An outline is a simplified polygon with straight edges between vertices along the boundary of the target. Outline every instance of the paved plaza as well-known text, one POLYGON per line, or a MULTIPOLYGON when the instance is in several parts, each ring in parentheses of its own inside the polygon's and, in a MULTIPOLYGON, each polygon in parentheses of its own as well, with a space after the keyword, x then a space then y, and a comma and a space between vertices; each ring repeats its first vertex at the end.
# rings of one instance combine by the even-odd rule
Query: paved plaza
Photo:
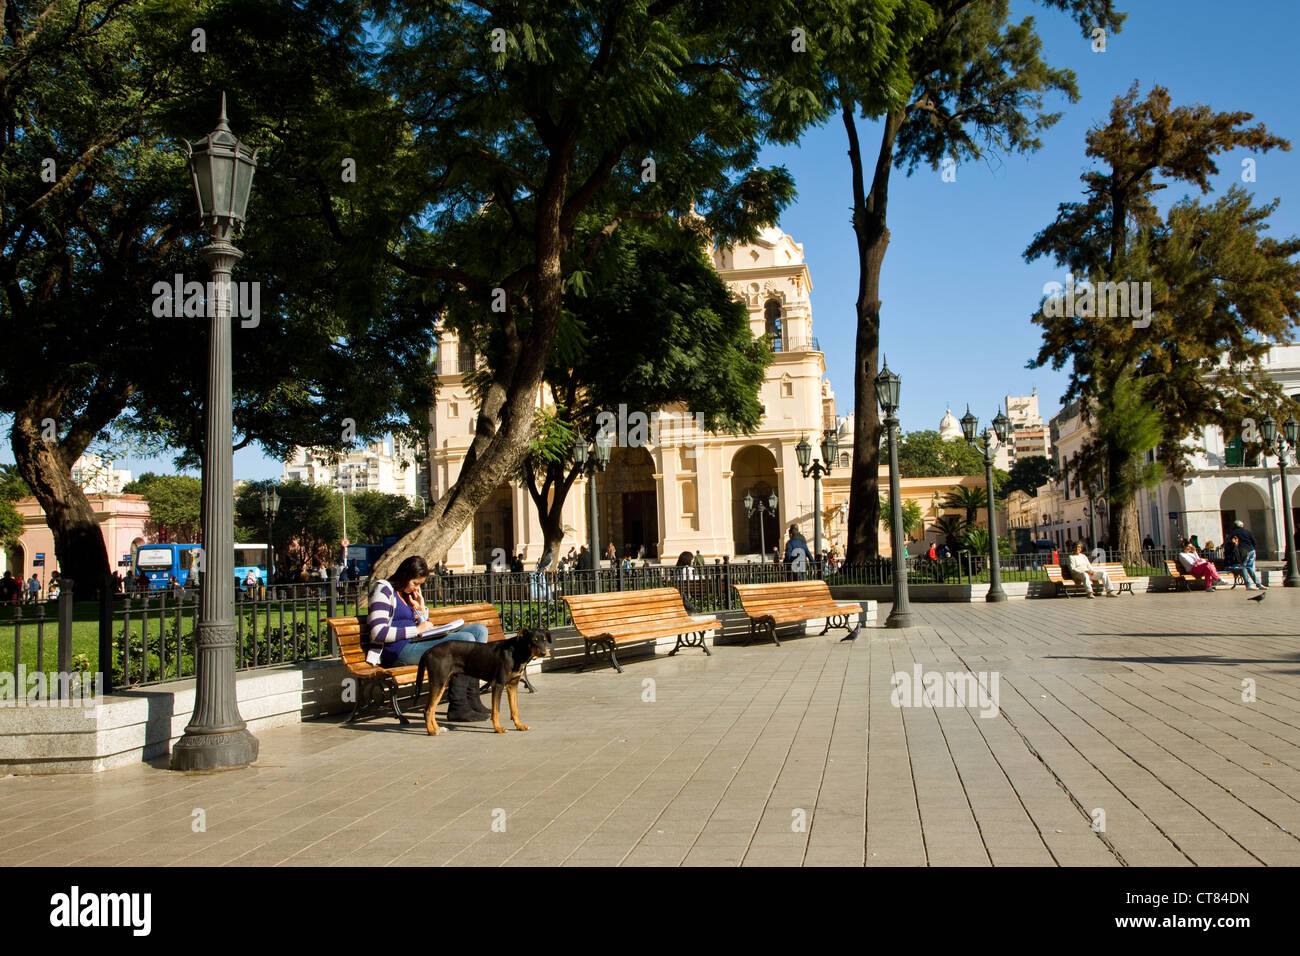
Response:
POLYGON ((383 715, 353 726, 336 717, 262 732, 260 761, 253 769, 210 775, 175 775, 161 762, 92 775, 0 778, 0 864, 7 865, 584 865, 1300 865, 1300 592, 1272 588, 1263 603, 1248 602, 1244 591, 980 604, 914 604, 917 627, 903 631, 873 628, 846 644, 835 633, 768 644, 718 646, 710 659, 697 650, 629 663, 624 673, 556 671, 536 677, 537 694, 520 694, 522 718, 533 729, 497 736, 483 723, 431 739, 417 719, 405 730, 383 715), (943 674, 982 673, 999 698, 996 716, 982 717, 978 705, 893 707, 891 677, 915 669, 943 674))

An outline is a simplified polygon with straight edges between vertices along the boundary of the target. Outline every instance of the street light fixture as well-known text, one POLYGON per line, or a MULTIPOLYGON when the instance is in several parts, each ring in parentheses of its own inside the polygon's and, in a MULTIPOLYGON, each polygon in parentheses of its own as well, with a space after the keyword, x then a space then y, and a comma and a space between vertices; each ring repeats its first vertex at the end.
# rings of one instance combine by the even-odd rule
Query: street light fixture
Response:
MULTIPOLYGON (((775 518, 777 514, 778 497, 774 491, 769 494, 767 498, 755 500, 748 490, 742 500, 747 518, 752 518, 754 514, 764 515, 771 514, 775 518)), ((760 517, 759 525, 760 529, 760 563, 765 563, 765 532, 764 519, 760 517)))
POLYGON ((231 347, 231 270, 243 255, 229 240, 244 222, 257 155, 238 140, 228 127, 224 93, 217 127, 202 140, 185 144, 202 224, 212 240, 199 251, 211 270, 214 302, 209 303, 209 360, 205 404, 206 435, 203 463, 203 541, 205 564, 201 580, 201 609, 196 638, 196 695, 192 718, 172 750, 170 766, 175 770, 218 770, 248 766, 258 757, 258 742, 239 715, 235 678, 234 569, 231 347))
POLYGON ((593 588, 595 592, 600 592, 600 553, 598 549, 599 533, 599 513, 596 486, 596 473, 606 471, 614 442, 613 432, 602 428, 597 432, 590 451, 587 439, 580 435, 574 440, 573 457, 579 471, 588 475, 588 487, 587 491, 589 548, 593 572, 593 588))
MULTIPOLYGON (((1006 602, 1007 596, 1001 585, 998 546, 994 505, 994 495, 992 471, 995 448, 986 431, 981 442, 977 444, 978 421, 968 408, 961 421, 963 434, 969 444, 978 450, 982 449, 986 470, 987 508, 989 529, 990 565, 990 586, 986 599, 990 603, 1006 602)), ((1000 409, 993 421, 993 430, 999 444, 1005 444, 1009 431, 1010 421, 1000 409)))
POLYGON ((275 517, 282 499, 274 489, 270 488, 264 491, 261 497, 262 511, 268 522, 268 564, 267 585, 271 585, 275 578, 273 532, 273 525, 275 517))
POLYGON ((902 379, 890 371, 884 360, 881 371, 874 381, 878 403, 886 415, 885 421, 889 451, 889 476, 892 519, 891 526, 893 607, 886 621, 886 627, 899 628, 911 626, 912 622, 909 599, 903 537, 903 525, 897 445, 899 420, 897 414, 902 379))
POLYGON ((1276 421, 1268 414, 1259 425, 1260 434, 1266 446, 1275 449, 1278 456, 1281 479, 1281 494, 1283 506, 1286 564, 1284 587, 1300 587, 1300 570, 1297 565, 1295 532, 1286 467, 1286 448, 1288 444, 1293 451, 1300 449, 1300 424, 1293 416, 1283 425, 1280 434, 1276 421))
POLYGON ((814 557, 820 569, 822 558, 822 500, 820 484, 821 478, 831 473, 833 463, 838 453, 838 444, 835 429, 825 429, 820 446, 821 460, 810 463, 812 450, 806 439, 802 437, 796 448, 796 457, 804 477, 812 477, 814 482, 814 557))

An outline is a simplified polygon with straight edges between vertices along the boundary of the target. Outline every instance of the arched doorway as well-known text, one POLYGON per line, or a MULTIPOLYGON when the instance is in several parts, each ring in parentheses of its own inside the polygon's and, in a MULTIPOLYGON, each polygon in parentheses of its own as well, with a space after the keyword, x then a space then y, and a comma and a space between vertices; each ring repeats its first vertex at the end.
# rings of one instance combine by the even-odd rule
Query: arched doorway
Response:
POLYGON ((494 550, 498 548, 503 550, 508 559, 514 552, 513 523, 513 496, 511 487, 506 483, 497 488, 475 513, 473 524, 473 563, 486 566, 491 565, 494 550))
POLYGON ((771 347, 774 352, 782 352, 784 347, 782 312, 782 305, 778 299, 772 298, 765 303, 764 310, 765 334, 771 337, 771 347))
POLYGON ((1186 537, 1187 533, 1186 514, 1184 508, 1184 502, 1181 489, 1175 485, 1170 489, 1166 504, 1168 513, 1165 517, 1163 525, 1166 530, 1164 546, 1173 549, 1177 547, 1177 543, 1180 535, 1186 537))
POLYGON ((783 504, 778 501, 778 515, 766 514, 762 517, 746 515, 743 500, 747 492, 757 501, 766 500, 770 493, 777 490, 776 459, 769 449, 756 445, 748 445, 737 452, 732 461, 731 495, 734 551, 737 556, 763 553, 763 547, 770 556, 772 547, 781 545, 779 514, 783 511, 783 504))
POLYGON ((15 543, 5 551, 5 556, 6 562, 5 569, 11 572, 15 578, 19 578, 23 576, 26 568, 25 559, 25 552, 21 543, 15 543))
POLYGON ((626 556, 656 560, 659 556, 659 521, 658 492, 653 458, 646 448, 617 447, 612 450, 609 464, 605 472, 596 477, 600 511, 601 556, 607 544, 613 543, 620 558, 626 556))
POLYGON ((1272 513, 1263 490, 1249 482, 1239 481, 1228 486, 1220 497, 1220 513, 1223 537, 1226 541, 1235 527, 1236 521, 1243 521, 1246 528, 1250 530, 1256 541, 1260 559, 1272 556, 1276 550, 1272 524, 1272 513))

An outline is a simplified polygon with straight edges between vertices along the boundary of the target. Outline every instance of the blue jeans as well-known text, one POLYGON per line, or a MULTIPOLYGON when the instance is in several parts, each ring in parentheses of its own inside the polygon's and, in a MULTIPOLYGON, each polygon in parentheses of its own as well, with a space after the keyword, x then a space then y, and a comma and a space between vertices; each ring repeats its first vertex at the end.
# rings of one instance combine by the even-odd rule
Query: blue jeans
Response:
POLYGON ((486 626, 476 623, 470 623, 460 630, 428 640, 416 639, 410 640, 399 653, 395 664, 387 666, 417 665, 425 652, 431 648, 448 641, 460 641, 486 643, 488 635, 486 626))
POLYGON ((1255 587, 1262 588, 1262 586, 1256 572, 1255 562, 1256 554, 1254 549, 1246 551, 1241 563, 1242 573, 1248 587, 1253 579, 1255 587))

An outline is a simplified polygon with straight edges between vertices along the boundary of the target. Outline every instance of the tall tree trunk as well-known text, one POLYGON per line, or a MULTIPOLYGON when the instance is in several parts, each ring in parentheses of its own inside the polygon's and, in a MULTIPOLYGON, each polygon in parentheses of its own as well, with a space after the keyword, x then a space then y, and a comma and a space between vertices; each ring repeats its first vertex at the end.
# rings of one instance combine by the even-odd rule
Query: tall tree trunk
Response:
POLYGON ((854 380, 854 447, 849 500, 847 559, 850 564, 876 558, 879 552, 879 451, 882 430, 874 384, 878 369, 880 310, 880 277, 890 235, 886 222, 888 182, 895 140, 904 118, 902 111, 887 114, 869 195, 865 189, 863 164, 852 103, 843 105, 842 116, 848 138, 853 190, 853 226, 858 249, 859 275, 854 380))
POLYGON ((536 474, 531 464, 525 466, 525 485, 535 506, 543 535, 543 555, 549 550, 553 553, 554 561, 558 565, 563 537, 563 508, 572 485, 578 474, 576 466, 566 471, 563 462, 547 462, 544 481, 539 488, 536 479, 536 474))
POLYGON ((11 443, 19 473, 29 486, 45 513, 45 519, 54 536, 55 553, 62 576, 71 579, 78 598, 95 596, 105 576, 110 573, 108 556, 102 533, 89 502, 80 488, 71 480, 70 467, 84 449, 76 438, 68 438, 60 443, 43 440, 42 422, 54 416, 45 414, 46 403, 33 401, 16 414, 11 432, 11 443))
MULTIPOLYGON (((1108 511, 1108 543, 1110 548, 1132 553, 1138 552, 1141 547, 1139 531, 1139 512, 1136 494, 1129 494, 1125 500, 1110 499, 1108 511)), ((1112 447, 1107 450, 1107 487, 1113 495, 1115 489, 1129 487, 1123 471, 1131 466, 1131 462, 1121 451, 1112 447)))
POLYGON ((504 344, 502 360, 479 410, 476 434, 457 478, 445 494, 433 502, 424 521, 383 555, 372 569, 372 578, 389 577, 408 555, 422 555, 428 561, 449 551, 458 536, 472 521, 476 510, 504 480, 516 472, 526 453, 535 427, 536 400, 558 327, 563 291, 562 255, 567 241, 560 228, 572 157, 572 144, 561 147, 549 164, 547 180, 537 202, 536 261, 532 323, 527 337, 522 336, 510 310, 502 316, 504 344))

